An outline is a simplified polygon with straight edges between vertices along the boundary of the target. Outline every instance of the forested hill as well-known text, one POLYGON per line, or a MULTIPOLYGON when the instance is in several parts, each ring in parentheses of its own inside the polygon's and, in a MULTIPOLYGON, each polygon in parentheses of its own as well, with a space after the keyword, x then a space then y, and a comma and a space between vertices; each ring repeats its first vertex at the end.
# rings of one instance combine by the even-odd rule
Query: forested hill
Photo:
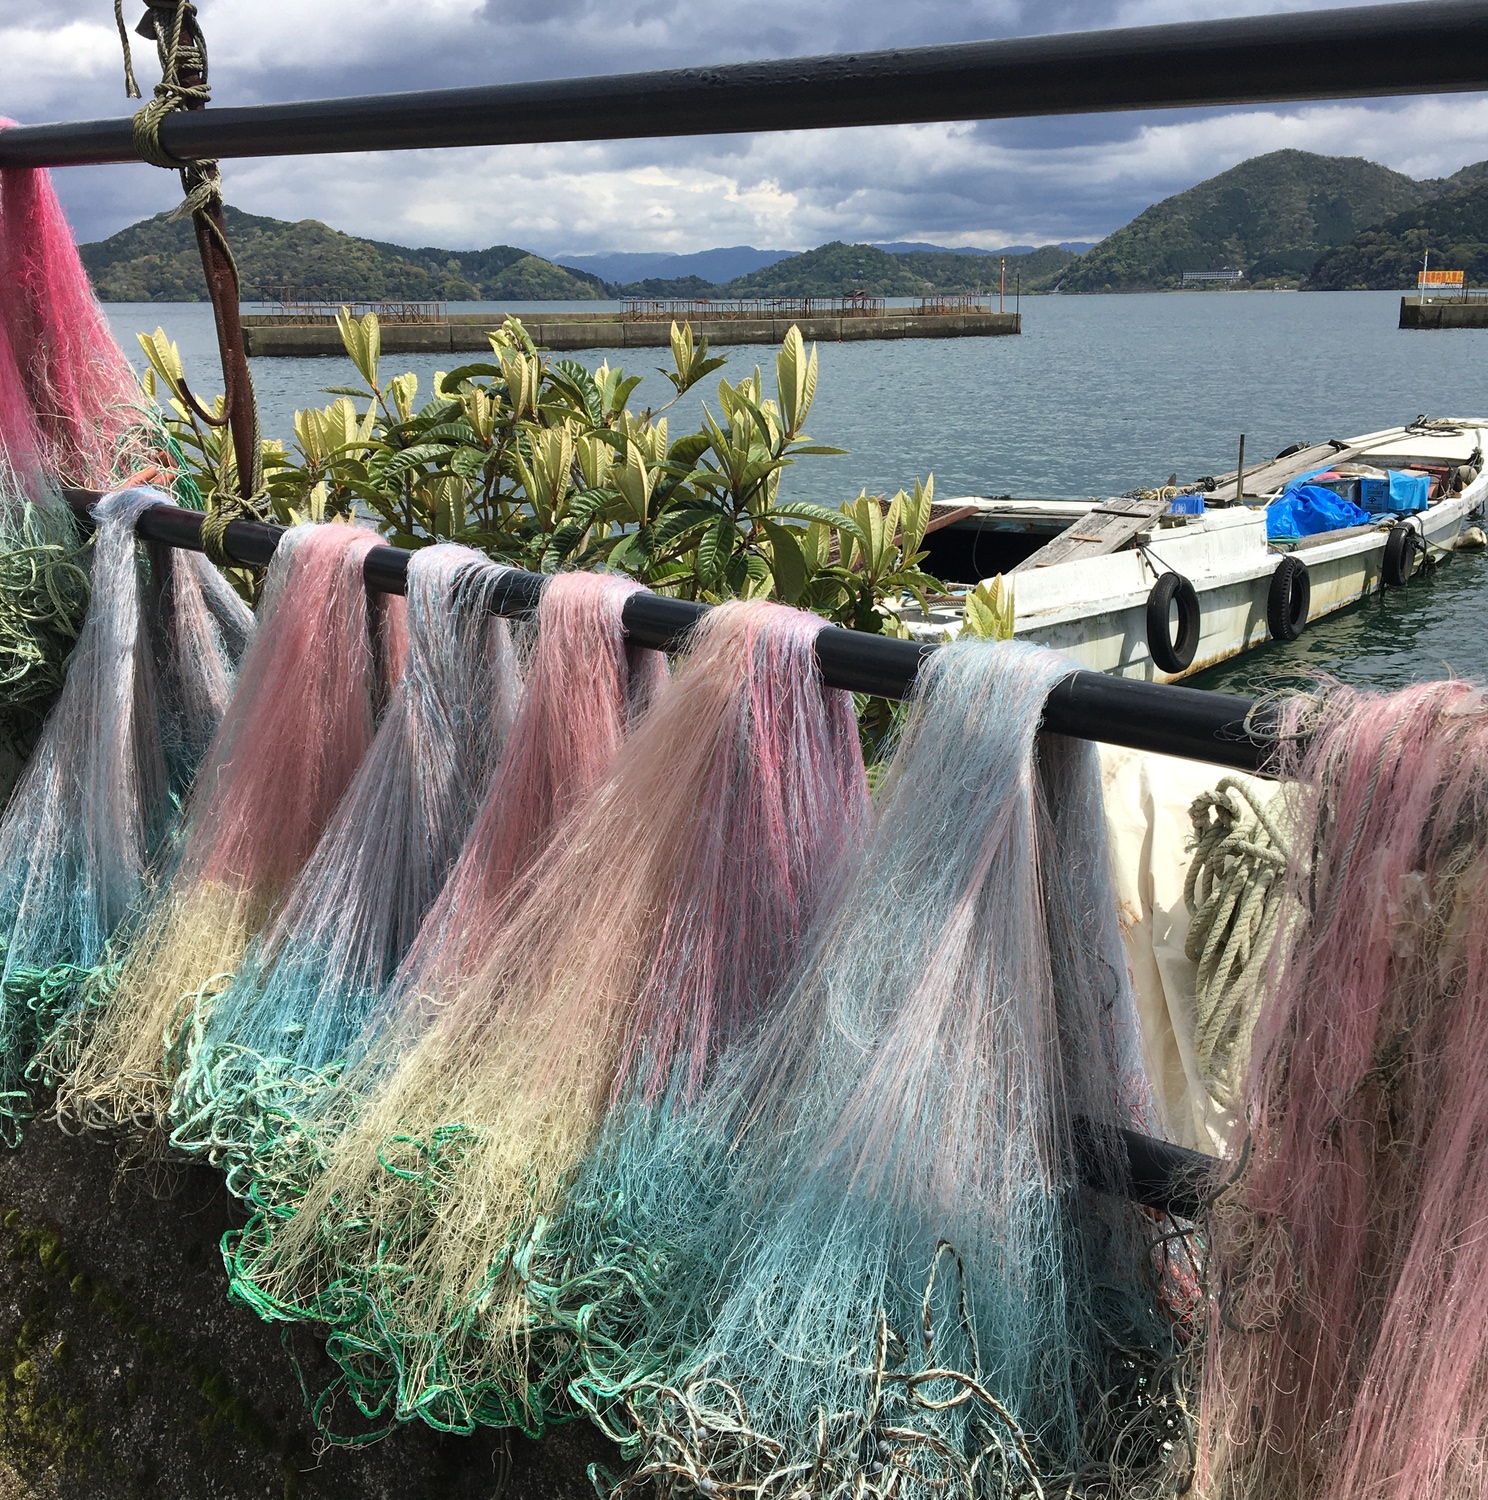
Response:
MULTIPOLYGON (((879 297, 914 297, 945 293, 995 293, 1000 275, 999 257, 940 251, 889 252, 870 245, 835 242, 793 256, 719 286, 692 277, 675 280, 649 280, 620 288, 625 293, 658 296, 759 297, 829 296, 861 291, 879 297)), ((1078 258, 1075 254, 1052 245, 1019 255, 1005 256, 1008 293, 1020 282, 1025 289, 1037 280, 1045 280, 1078 258)))
MULTIPOLYGON (((600 278, 558 265, 510 245, 470 251, 404 247, 350 236, 311 219, 292 223, 226 208, 227 229, 248 299, 265 285, 297 287, 304 294, 332 299, 523 300, 595 300, 608 295, 600 278)), ((161 215, 136 224, 103 241, 80 246, 82 258, 102 301, 205 301, 206 289, 191 224, 161 215)))
MULTIPOLYGON (((1054 244, 1005 257, 1008 291, 1114 292, 1177 289, 1185 272, 1238 268, 1249 286, 1299 285, 1320 289, 1409 287, 1426 250, 1438 265, 1466 270, 1471 282, 1488 282, 1488 160, 1464 168, 1449 178, 1418 181, 1368 160, 1284 150, 1256 157, 1149 208, 1081 256, 1054 244)), ((780 259, 720 285, 695 275, 617 285, 509 245, 471 251, 405 247, 343 234, 313 219, 294 223, 226 209, 228 228, 248 298, 266 286, 291 286, 308 296, 350 300, 398 299, 523 301, 604 299, 622 295, 690 297, 785 297, 842 295, 856 291, 888 297, 997 292, 1000 254, 904 249, 837 241, 780 259)), ((160 215, 80 249, 99 296, 108 301, 203 300, 205 289, 191 225, 160 215)))
POLYGON ((1469 285, 1488 285, 1488 165, 1487 161, 1456 175, 1455 181, 1468 174, 1475 185, 1432 199, 1359 234, 1346 245, 1326 251, 1319 259, 1308 280, 1307 287, 1320 290, 1396 290, 1413 288, 1424 257, 1429 251, 1431 263, 1442 269, 1465 270, 1469 285))
POLYGON ((1323 251, 1350 241, 1362 230, 1418 205, 1443 184, 1423 183, 1365 159, 1332 157, 1288 149, 1254 158, 1151 207, 1090 250, 1063 276, 1063 291, 1088 292, 1167 289, 1181 286, 1183 272, 1233 268, 1243 270, 1252 285, 1295 283, 1306 276, 1323 251))

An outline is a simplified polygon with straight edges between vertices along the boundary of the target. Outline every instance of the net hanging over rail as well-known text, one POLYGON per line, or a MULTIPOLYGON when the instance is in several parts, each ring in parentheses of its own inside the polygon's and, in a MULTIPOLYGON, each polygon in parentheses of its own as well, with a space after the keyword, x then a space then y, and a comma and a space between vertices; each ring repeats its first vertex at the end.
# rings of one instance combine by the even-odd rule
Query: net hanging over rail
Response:
POLYGON ((133 527, 140 511, 162 499, 156 491, 133 488, 100 501, 92 550, 92 598, 64 688, 0 823, 0 938, 5 959, 0 994, 0 1111, 12 1129, 31 1112, 31 1092, 21 1078, 39 1044, 69 1010, 90 969, 107 961, 107 943, 121 922, 143 898, 200 762, 227 706, 237 660, 253 628, 252 616, 207 559, 158 547, 141 558, 133 527))
POLYGON ((283 1096, 261 1118, 265 1128, 230 1174, 229 1185, 264 1206, 294 1199, 324 1163, 327 1146, 344 1126, 360 1094, 414 1045, 437 1011, 478 971, 494 941, 508 899, 529 867, 543 853, 556 825, 608 772, 630 726, 639 718, 667 677, 661 655, 627 646, 621 619, 623 605, 641 586, 617 576, 573 572, 546 582, 537 613, 537 632, 518 711, 500 768, 491 781, 457 862, 400 967, 341 1057, 299 1077, 293 1097, 283 1096), (348 1069, 355 1082, 340 1087, 348 1069), (359 1066, 375 1048, 370 1067, 359 1066))
POLYGON ((901 1497, 1025 1495, 1067 1484, 1145 1482, 1186 1467, 1185 1423, 1172 1366, 1184 1338, 1187 1287, 1153 1258, 1164 1226, 1145 1209, 1080 1187, 1090 1156, 1117 1150, 1115 1127, 1147 1123, 1146 1089, 1106 861, 1098 768, 1089 745, 1035 735, 1048 689, 1071 669, 1068 659, 1029 647, 962 643, 932 657, 883 793, 879 823, 786 1001, 725 1062, 697 1102, 617 1110, 531 1267, 536 1303, 581 1356, 571 1390, 640 1465, 616 1493, 811 1493, 901 1497))
POLYGON ((311 852, 372 741, 377 714, 401 665, 403 601, 372 602, 363 582, 362 563, 377 539, 372 532, 344 525, 307 525, 287 532, 269 573, 258 630, 243 663, 238 686, 204 766, 173 869, 160 894, 130 921, 119 961, 89 989, 88 1003, 51 1047, 60 1111, 87 1126, 130 1124, 149 1133, 164 1128, 196 995, 224 987, 235 973, 252 936, 270 919, 311 852))
POLYGON ((172 1145, 233 1169, 274 1133, 306 1085, 341 1063, 404 957, 454 861, 506 740, 521 692, 518 666, 507 622, 492 612, 491 601, 508 570, 463 547, 438 544, 415 553, 408 571, 408 648, 406 665, 374 742, 304 870, 222 994, 199 990, 184 1046, 186 1060, 174 1091, 172 1145))
POLYGON ((1306 756, 1292 759, 1295 859, 1287 888, 1297 911, 1272 956, 1268 1001, 1256 1030, 1245 1097, 1248 1137, 1235 1153, 1236 1184, 1213 1213, 1211 1342, 1205 1380, 1201 1480, 1215 1500, 1257 1500, 1283 1491, 1302 1500, 1481 1496, 1488 1454, 1488 1247, 1479 1222, 1488 1196, 1488 1101, 1482 1063, 1488 1008, 1488 697, 1480 686, 1445 680, 1384 697, 1334 686, 1325 692, 1306 756))
POLYGON ((228 1244, 234 1294, 271 1318, 323 1320, 332 1327, 331 1347, 364 1414, 464 1430, 480 1422, 539 1431, 563 1394, 530 1386, 524 1351, 529 1335, 522 1266, 591 1142, 620 1080, 663 1080, 675 1066, 703 1076, 713 1057, 787 977, 813 908, 827 896, 864 816, 864 774, 849 697, 822 689, 811 650, 821 620, 771 604, 720 605, 698 629, 686 661, 621 752, 612 775, 580 805, 520 884, 484 964, 359 1112, 300 1203, 260 1213, 228 1244))

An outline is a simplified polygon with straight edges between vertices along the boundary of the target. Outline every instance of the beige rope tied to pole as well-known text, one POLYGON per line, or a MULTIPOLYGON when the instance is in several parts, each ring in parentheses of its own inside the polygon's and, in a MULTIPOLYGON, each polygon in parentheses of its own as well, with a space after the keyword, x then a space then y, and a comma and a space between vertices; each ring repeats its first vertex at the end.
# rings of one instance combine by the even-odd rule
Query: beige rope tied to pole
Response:
MULTIPOLYGON (((160 137, 162 122, 174 112, 206 106, 211 96, 206 45, 192 0, 174 0, 170 4, 151 3, 147 18, 152 24, 162 75, 151 97, 133 117, 133 138, 140 158, 180 174, 185 199, 169 215, 174 220, 191 217, 209 233, 230 274, 235 300, 241 296, 241 281, 237 265, 219 220, 223 202, 219 163, 215 160, 183 161, 169 154, 160 137)), ((257 502, 264 491, 261 438, 256 403, 249 395, 252 412, 252 472, 239 476, 240 494, 217 492, 210 503, 202 533, 207 554, 221 567, 231 564, 224 550, 225 530, 234 519, 260 519, 257 502)), ((225 410, 221 417, 207 410, 187 393, 196 417, 212 427, 228 426, 235 403, 235 377, 230 361, 224 358, 225 410)), ((114 11, 123 53, 127 97, 142 98, 134 67, 122 0, 114 0, 114 11)))
POLYGON ((1240 779, 1227 776, 1191 804, 1194 855, 1185 884, 1185 903, 1192 919, 1184 951, 1197 965, 1194 1045, 1205 1086, 1218 1105, 1232 1109, 1239 1100, 1249 1059, 1250 1039, 1261 999, 1266 966, 1288 902, 1285 876, 1292 852, 1284 789, 1265 799, 1240 779))

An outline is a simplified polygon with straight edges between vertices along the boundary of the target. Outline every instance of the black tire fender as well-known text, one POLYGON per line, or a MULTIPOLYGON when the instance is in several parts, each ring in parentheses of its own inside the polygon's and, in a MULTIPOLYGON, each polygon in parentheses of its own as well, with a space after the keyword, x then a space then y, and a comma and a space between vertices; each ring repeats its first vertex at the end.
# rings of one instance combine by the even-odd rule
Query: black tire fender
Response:
POLYGON ((1201 616, 1198 596, 1191 582, 1181 575, 1170 571, 1161 575, 1152 588, 1147 603, 1147 642, 1153 662, 1163 673, 1174 674, 1186 671, 1195 658, 1200 638, 1201 616), (1176 638, 1172 631, 1170 617, 1174 603, 1179 614, 1176 638))
POLYGON ((1415 528, 1404 522, 1399 522, 1391 527, 1386 540, 1381 563, 1381 582, 1384 587, 1403 587, 1412 575, 1414 560, 1418 552, 1424 554, 1425 542, 1415 528))
POLYGON ((1266 610, 1268 627, 1272 638, 1279 641, 1296 641, 1307 626, 1310 603, 1310 574, 1304 561, 1294 554, 1282 558, 1272 575, 1268 589, 1266 610))

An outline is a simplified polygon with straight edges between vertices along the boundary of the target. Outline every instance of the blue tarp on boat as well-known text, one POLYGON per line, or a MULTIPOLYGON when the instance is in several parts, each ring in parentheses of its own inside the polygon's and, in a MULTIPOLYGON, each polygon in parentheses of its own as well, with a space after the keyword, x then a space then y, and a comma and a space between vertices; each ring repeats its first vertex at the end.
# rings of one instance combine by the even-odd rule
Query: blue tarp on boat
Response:
POLYGON ((1321 485, 1302 483, 1290 487, 1266 508, 1267 540, 1292 540, 1368 523, 1371 519, 1369 512, 1321 485))

